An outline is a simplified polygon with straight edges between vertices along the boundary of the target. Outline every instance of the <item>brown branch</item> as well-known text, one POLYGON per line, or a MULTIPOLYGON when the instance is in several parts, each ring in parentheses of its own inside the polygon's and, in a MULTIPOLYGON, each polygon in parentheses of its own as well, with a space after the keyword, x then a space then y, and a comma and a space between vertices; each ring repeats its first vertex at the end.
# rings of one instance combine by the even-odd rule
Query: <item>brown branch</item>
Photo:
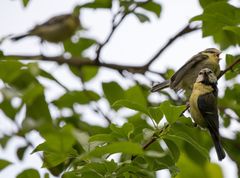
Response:
POLYGON ((179 32, 174 36, 171 38, 169 40, 163 47, 158 50, 158 51, 145 65, 146 68, 149 68, 150 65, 165 51, 175 40, 184 35, 197 30, 200 28, 196 27, 190 27, 190 24, 189 24, 185 27, 179 32))
POLYGON ((217 78, 219 79, 228 71, 233 69, 233 67, 239 63, 240 63, 240 58, 239 58, 236 60, 225 69, 226 70, 221 71, 221 72, 218 76, 217 78))
POLYGON ((67 59, 62 56, 56 56, 52 57, 42 56, 37 55, 37 56, 18 55, 5 55, 7 56, 3 56, 9 60, 34 60, 47 61, 56 62, 59 64, 66 64, 77 67, 88 66, 104 67, 107 68, 120 71, 121 72, 125 70, 131 73, 140 73, 142 74, 146 72, 156 73, 161 74, 159 73, 154 71, 148 70, 142 66, 121 65, 110 63, 105 63, 101 62, 97 63, 94 61, 90 60, 87 58, 82 58, 74 57, 67 59))

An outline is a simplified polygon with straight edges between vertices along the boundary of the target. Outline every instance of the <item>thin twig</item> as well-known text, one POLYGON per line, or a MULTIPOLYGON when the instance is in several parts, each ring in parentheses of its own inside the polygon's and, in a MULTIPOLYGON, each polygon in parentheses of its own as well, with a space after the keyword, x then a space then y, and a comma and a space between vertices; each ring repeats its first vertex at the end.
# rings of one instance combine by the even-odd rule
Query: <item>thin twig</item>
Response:
POLYGON ((190 27, 190 24, 189 24, 185 27, 179 32, 174 36, 171 38, 169 40, 163 47, 159 49, 157 53, 144 65, 148 68, 166 49, 168 47, 177 39, 182 36, 191 32, 195 31, 199 29, 198 27, 190 27))
POLYGON ((228 71, 233 69, 233 67, 239 63, 240 63, 240 58, 239 58, 236 60, 225 69, 226 70, 221 71, 221 72, 218 76, 217 78, 219 79, 228 71))
POLYGON ((103 43, 99 44, 99 45, 96 51, 96 55, 95 62, 98 63, 99 63, 100 60, 99 60, 101 52, 104 47, 109 41, 113 35, 116 30, 120 25, 126 17, 129 14, 127 13, 126 12, 116 24, 115 23, 117 16, 121 14, 122 13, 122 9, 121 9, 113 16, 112 23, 112 27, 111 31, 108 36, 103 43))
MULTIPOLYGON (((124 9, 120 9, 114 16, 113 14, 112 23, 112 27, 111 31, 108 36, 103 43, 99 44, 99 45, 96 51, 96 57, 94 61, 97 63, 99 63, 100 56, 101 52, 104 47, 110 40, 116 30, 127 16, 128 15, 135 11, 138 6, 139 5, 136 5, 129 10, 124 13, 117 23, 115 23, 117 17, 123 13, 124 11, 124 9)), ((146 1, 141 3, 141 5, 146 4, 151 1, 149 0, 146 1)))

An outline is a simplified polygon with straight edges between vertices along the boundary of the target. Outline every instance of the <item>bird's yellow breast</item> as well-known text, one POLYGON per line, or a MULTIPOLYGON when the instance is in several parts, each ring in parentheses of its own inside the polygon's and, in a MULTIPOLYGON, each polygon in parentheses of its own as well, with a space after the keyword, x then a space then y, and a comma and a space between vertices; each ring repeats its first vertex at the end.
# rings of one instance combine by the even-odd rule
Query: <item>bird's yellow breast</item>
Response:
POLYGON ((202 127, 206 127, 204 119, 201 113, 198 108, 198 100, 199 96, 203 95, 204 94, 209 93, 213 91, 213 88, 210 86, 205 85, 201 83, 195 83, 193 87, 193 91, 191 95, 189 100, 190 108, 190 112, 193 119, 196 123, 202 127))

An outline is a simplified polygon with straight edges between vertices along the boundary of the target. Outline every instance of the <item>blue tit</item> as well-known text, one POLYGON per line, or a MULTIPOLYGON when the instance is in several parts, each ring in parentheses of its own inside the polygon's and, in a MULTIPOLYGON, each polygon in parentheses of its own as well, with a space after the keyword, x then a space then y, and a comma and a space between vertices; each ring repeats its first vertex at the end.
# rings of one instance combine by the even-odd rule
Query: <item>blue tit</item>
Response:
POLYGON ((197 77, 200 70, 204 68, 208 68, 212 70, 215 74, 217 77, 220 73, 220 69, 219 62, 220 59, 219 56, 222 52, 217 49, 213 48, 209 48, 202 51, 195 55, 180 68, 170 79, 163 82, 157 84, 152 87, 151 92, 155 92, 165 88, 168 87, 175 90, 176 91, 178 91, 182 89, 186 91, 185 92, 190 94, 193 86, 193 84, 196 80, 197 77))
POLYGON ((225 158, 225 153, 223 149, 220 141, 219 128, 219 122, 217 104, 217 97, 218 93, 217 84, 217 78, 213 71, 209 68, 205 68, 199 71, 199 73, 195 83, 194 82, 192 93, 190 97, 189 103, 190 105, 190 112, 192 117, 196 124, 197 124, 203 128, 207 128, 209 131, 213 141, 218 157, 219 161, 225 158))
POLYGON ((29 36, 36 36, 40 37, 42 41, 46 41, 54 43, 62 42, 67 39, 71 37, 80 26, 80 22, 79 19, 78 14, 63 14, 65 15, 54 16, 44 23, 36 26, 25 34, 13 37, 12 38, 13 42, 29 36))

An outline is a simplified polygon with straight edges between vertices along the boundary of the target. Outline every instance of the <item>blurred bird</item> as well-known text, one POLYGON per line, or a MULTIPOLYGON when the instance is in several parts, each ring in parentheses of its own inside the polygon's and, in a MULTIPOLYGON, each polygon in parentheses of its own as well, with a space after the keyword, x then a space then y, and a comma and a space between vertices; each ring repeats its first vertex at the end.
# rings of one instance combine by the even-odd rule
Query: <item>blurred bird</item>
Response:
POLYGON ((225 153, 223 149, 220 141, 219 128, 219 122, 217 106, 217 97, 218 93, 217 84, 217 78, 212 70, 207 68, 203 68, 199 73, 195 83, 194 82, 192 93, 189 100, 190 104, 190 112, 192 117, 195 122, 195 123, 204 128, 208 129, 211 135, 219 160, 221 160, 225 158, 225 153))
POLYGON ((14 41, 16 41, 29 36, 36 36, 40 37, 42 41, 46 41, 50 42, 55 43, 61 42, 71 37, 80 26, 79 16, 78 18, 79 13, 74 13, 72 14, 66 14, 53 17, 44 23, 36 26, 25 34, 17 36, 10 38, 14 41))
POLYGON ((177 71, 175 73, 170 79, 165 81, 161 83, 159 83, 152 87, 151 92, 155 92, 165 88, 168 87, 175 90, 176 91, 178 91, 182 89, 186 91, 186 93, 190 94, 193 86, 193 84, 196 80, 197 77, 200 70, 204 68, 208 68, 212 70, 217 76, 220 74, 220 70, 219 61, 220 60, 219 56, 222 52, 217 49, 213 48, 209 48, 202 51, 195 55, 187 62, 177 71))

